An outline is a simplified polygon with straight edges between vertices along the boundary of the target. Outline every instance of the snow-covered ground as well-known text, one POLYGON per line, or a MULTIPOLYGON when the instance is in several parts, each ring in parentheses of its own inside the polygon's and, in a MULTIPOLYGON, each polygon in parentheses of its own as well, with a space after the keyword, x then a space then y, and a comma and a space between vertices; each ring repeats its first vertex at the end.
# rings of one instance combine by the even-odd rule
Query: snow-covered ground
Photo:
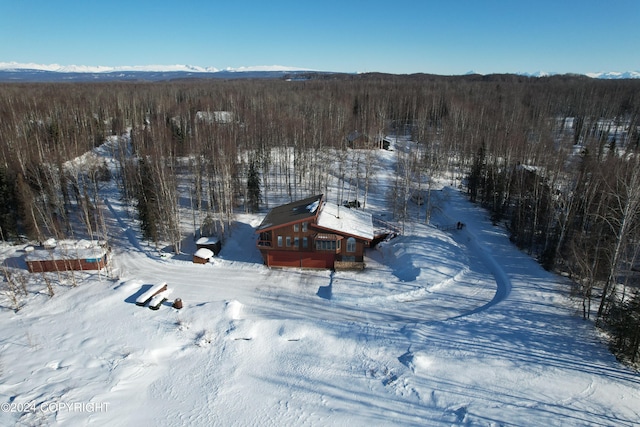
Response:
MULTIPOLYGON (((192 264, 190 254, 195 245, 185 245, 185 255, 163 258, 139 238, 139 233, 116 197, 105 199, 108 226, 112 232, 112 281, 103 274, 78 273, 78 287, 58 285, 52 298, 45 290, 30 293, 21 311, 10 311, 6 300, 0 313, 0 425, 167 425, 171 426, 250 425, 593 425, 632 426, 640 421, 640 376, 616 362, 589 323, 582 320, 567 295, 568 286, 511 245, 504 230, 491 224, 485 214, 455 189, 445 186, 434 192, 439 208, 432 217, 432 224, 406 223, 403 235, 368 251, 364 272, 342 272, 270 269, 262 265, 253 231, 264 215, 238 215, 232 232, 215 261, 206 265, 192 264), (166 282, 173 291, 169 300, 157 311, 135 305, 136 299, 154 284, 166 282), (442 231, 433 225, 448 225, 463 222, 463 230, 442 231), (174 297, 184 300, 181 311, 170 307, 174 297)), ((367 205, 370 210, 383 213, 390 168, 381 167, 377 173, 379 182, 367 205)), ((5 265, 20 265, 23 247, 3 245, 0 250, 5 265)), ((381 166, 393 161, 393 153, 379 152, 381 166)))

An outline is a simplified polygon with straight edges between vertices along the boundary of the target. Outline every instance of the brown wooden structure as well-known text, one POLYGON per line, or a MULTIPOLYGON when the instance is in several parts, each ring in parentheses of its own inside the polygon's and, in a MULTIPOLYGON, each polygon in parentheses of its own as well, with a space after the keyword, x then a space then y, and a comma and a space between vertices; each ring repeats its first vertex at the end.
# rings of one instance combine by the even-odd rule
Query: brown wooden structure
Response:
POLYGON ((78 241, 80 242, 63 242, 53 247, 49 247, 46 249, 37 249, 30 252, 25 256, 25 260, 28 270, 33 273, 78 270, 100 270, 107 266, 107 251, 104 245, 98 242, 78 241))
POLYGON ((274 267, 289 267, 327 269, 335 269, 337 260, 342 268, 349 267, 359 269, 364 268, 364 250, 373 239, 373 229, 371 216, 363 212, 328 204, 323 199, 323 195, 318 195, 274 208, 268 213, 256 231, 259 235, 257 245, 267 266, 274 267))

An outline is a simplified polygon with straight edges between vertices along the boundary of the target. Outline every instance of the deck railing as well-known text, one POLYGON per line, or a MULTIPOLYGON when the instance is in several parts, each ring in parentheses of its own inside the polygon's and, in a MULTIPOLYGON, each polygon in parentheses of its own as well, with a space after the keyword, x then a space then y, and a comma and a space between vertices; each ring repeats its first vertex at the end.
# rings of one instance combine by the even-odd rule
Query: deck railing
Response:
MULTIPOLYGON (((374 226, 381 229, 387 230, 388 232, 392 232, 398 235, 402 234, 402 232, 400 228, 388 222, 383 220, 380 218, 373 216, 372 217, 372 221, 374 226)), ((379 233, 382 234, 384 233, 379 233)))
POLYGON ((335 261, 334 264, 334 268, 336 271, 349 270, 362 270, 366 267, 364 262, 352 261, 335 261))

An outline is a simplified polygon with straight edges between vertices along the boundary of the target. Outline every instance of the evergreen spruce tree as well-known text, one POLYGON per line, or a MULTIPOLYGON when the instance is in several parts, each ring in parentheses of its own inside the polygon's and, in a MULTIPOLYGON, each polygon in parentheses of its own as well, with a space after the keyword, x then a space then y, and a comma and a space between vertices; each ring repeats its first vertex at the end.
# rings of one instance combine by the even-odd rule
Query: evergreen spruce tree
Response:
POLYGON ((157 207, 158 202, 149 168, 145 160, 140 159, 138 167, 139 167, 140 181, 136 193, 138 217, 141 223, 140 226, 144 238, 153 241, 157 243, 159 238, 157 207))
POLYGON ((261 201, 261 189, 260 191, 261 182, 259 174, 257 169, 255 165, 256 162, 252 160, 249 165, 249 168, 247 182, 247 192, 248 198, 247 202, 248 208, 251 212, 256 212, 259 208, 261 201))
POLYGON ((473 159, 473 164, 470 172, 468 175, 468 191, 470 198, 471 202, 476 202, 477 200, 478 193, 481 188, 483 173, 484 175, 485 166, 486 148, 483 140, 482 143, 473 159))
POLYGON ((0 167, 0 238, 4 240, 13 236, 17 235, 17 202, 15 192, 15 186, 10 178, 6 169, 0 167))

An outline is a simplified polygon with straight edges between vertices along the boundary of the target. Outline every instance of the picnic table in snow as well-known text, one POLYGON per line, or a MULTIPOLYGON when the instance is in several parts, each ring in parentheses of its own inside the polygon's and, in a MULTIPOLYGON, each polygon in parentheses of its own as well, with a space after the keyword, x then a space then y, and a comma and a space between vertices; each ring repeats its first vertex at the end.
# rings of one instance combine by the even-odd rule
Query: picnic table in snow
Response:
POLYGON ((167 286, 166 282, 162 282, 162 283, 154 285, 152 287, 137 298, 136 299, 136 305, 141 306, 145 306, 149 302, 150 302, 153 297, 162 292, 167 290, 167 286))
POLYGON ((149 308, 153 310, 158 310, 163 303, 168 300, 168 297, 172 291, 171 287, 166 289, 166 290, 162 291, 154 296, 152 298, 150 302, 149 303, 149 308))

